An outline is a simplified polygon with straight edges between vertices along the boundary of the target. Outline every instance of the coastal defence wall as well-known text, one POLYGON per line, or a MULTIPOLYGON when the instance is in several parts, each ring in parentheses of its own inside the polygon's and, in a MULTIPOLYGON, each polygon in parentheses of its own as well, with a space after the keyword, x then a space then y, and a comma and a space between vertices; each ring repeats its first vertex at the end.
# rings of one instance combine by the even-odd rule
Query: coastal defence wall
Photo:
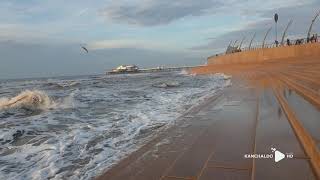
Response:
POLYGON ((285 46, 270 48, 265 48, 246 51, 218 56, 213 56, 209 57, 207 63, 208 65, 227 64, 241 64, 252 63, 265 62, 269 60, 286 59, 293 58, 295 59, 301 57, 301 58, 306 57, 319 57, 320 59, 320 43, 308 43, 308 44, 285 46))

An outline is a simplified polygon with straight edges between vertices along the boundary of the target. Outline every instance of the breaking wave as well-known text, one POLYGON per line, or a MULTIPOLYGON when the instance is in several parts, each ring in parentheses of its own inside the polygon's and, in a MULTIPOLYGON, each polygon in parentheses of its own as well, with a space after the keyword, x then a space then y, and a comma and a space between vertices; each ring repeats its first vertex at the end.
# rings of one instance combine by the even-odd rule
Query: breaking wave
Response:
POLYGON ((64 89, 76 87, 80 85, 80 83, 75 81, 71 81, 73 82, 50 82, 45 85, 48 86, 54 89, 64 89))
POLYGON ((32 90, 25 90, 16 96, 11 98, 0 98, 0 110, 20 109, 37 110, 42 110, 47 109, 53 106, 55 104, 54 103, 46 93, 41 91, 36 90, 30 91, 32 90))
POLYGON ((154 87, 161 88, 168 88, 177 87, 181 85, 179 82, 175 81, 170 81, 168 82, 162 82, 151 85, 154 87))

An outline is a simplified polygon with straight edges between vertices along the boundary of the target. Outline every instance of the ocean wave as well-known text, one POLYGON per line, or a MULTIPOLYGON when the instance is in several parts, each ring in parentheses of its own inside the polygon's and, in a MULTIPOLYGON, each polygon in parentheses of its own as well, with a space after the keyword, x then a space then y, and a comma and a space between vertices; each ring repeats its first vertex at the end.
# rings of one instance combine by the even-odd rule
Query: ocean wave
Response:
POLYGON ((11 98, 7 98, 5 97, 0 99, 0 110, 20 109, 37 110, 42 110, 47 109, 53 106, 55 104, 54 103, 46 93, 38 90, 32 90, 34 91, 29 90, 25 90, 16 96, 11 98))
POLYGON ((216 73, 215 76, 220 77, 222 77, 224 80, 228 80, 232 78, 232 76, 231 75, 227 75, 223 73, 216 73))
POLYGON ((20 129, 11 129, 11 130, 3 132, 0 135, 0 142, 3 146, 6 143, 12 142, 19 138, 20 137, 24 135, 25 131, 26 130, 20 129))
POLYGON ((177 87, 181 85, 182 84, 176 81, 169 81, 167 82, 162 82, 156 83, 152 85, 153 87, 162 88, 168 88, 177 87))
POLYGON ((215 76, 218 77, 223 78, 221 79, 225 80, 224 87, 228 87, 232 86, 232 80, 231 82, 232 76, 231 75, 227 75, 223 73, 216 73, 215 76))
POLYGON ((182 75, 189 75, 189 72, 186 70, 184 69, 182 70, 177 74, 182 75))
POLYGON ((44 85, 47 86, 48 86, 54 89, 63 89, 76 87, 80 85, 80 83, 76 81, 73 81, 69 82, 50 82, 44 85))

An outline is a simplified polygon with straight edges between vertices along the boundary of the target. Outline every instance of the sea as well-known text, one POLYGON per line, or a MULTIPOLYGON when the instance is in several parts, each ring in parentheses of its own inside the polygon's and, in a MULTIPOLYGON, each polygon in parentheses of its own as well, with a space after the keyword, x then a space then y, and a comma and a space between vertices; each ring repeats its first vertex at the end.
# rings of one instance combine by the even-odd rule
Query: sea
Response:
POLYGON ((167 72, 138 74, 102 75, 11 80, 0 80, 0 179, 12 180, 37 179, 93 179, 143 145, 160 132, 173 125, 177 118, 190 108, 202 102, 206 98, 227 86, 226 80, 221 74, 201 76, 191 75, 183 71, 179 72, 167 72))

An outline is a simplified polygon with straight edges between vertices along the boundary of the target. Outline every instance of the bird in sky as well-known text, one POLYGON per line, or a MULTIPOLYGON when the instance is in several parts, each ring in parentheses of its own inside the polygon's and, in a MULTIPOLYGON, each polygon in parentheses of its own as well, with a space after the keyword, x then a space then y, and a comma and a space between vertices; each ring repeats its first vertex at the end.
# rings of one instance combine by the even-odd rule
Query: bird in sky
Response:
POLYGON ((87 48, 83 46, 80 47, 85 51, 86 51, 87 54, 89 52, 87 48))

